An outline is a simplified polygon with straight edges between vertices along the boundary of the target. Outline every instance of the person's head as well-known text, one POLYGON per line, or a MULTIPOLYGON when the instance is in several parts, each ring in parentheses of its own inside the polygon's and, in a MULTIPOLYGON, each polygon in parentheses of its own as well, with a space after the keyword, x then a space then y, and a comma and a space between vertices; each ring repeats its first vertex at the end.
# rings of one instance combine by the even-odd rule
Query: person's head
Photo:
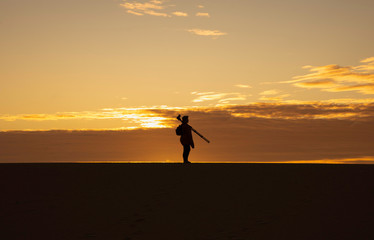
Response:
POLYGON ((188 123, 189 122, 188 117, 189 116, 183 116, 182 119, 182 123, 188 123))

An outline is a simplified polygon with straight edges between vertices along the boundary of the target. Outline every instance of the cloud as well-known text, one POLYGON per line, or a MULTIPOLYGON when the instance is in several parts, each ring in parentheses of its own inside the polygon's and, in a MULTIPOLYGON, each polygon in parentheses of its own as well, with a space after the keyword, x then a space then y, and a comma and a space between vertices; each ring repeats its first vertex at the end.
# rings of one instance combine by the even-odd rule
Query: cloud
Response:
POLYGON ((320 79, 322 80, 318 80, 306 82, 300 82, 293 84, 296 86, 307 88, 325 88, 333 86, 336 86, 335 81, 330 79, 320 79))
MULTIPOLYGON (((138 16, 142 16, 146 15, 162 17, 170 17, 174 16, 179 17, 188 17, 188 13, 181 11, 168 11, 169 7, 174 7, 177 5, 168 5, 164 3, 167 1, 155 0, 122 0, 120 6, 126 9, 127 13, 138 16)), ((204 36, 209 36, 215 39, 221 36, 226 35, 228 33, 217 30, 202 29, 196 28, 185 30, 195 35, 204 36)), ((210 14, 206 12, 197 12, 194 16, 201 17, 205 17, 209 18, 210 14)), ((204 5, 198 5, 198 8, 204 8, 204 5)))
POLYGON ((172 13, 172 14, 176 16, 187 17, 188 15, 188 14, 184 12, 177 11, 172 13))
POLYGON ((162 4, 162 1, 149 1, 144 3, 133 1, 135 2, 128 2, 126 1, 123 3, 119 5, 125 8, 133 10, 144 11, 151 9, 154 9, 161 10, 165 8, 162 4))
POLYGON ((135 10, 144 11, 151 9, 156 9, 161 10, 165 8, 165 7, 161 5, 163 3, 160 1, 150 1, 143 3, 137 2, 135 1, 131 3, 126 1, 120 5, 127 9, 135 10))
POLYGON ((123 7, 128 10, 127 11, 128 13, 139 16, 148 15, 156 16, 169 17, 170 15, 166 13, 158 11, 163 10, 167 7, 166 6, 162 4, 165 2, 156 0, 152 0, 145 2, 141 2, 137 1, 129 2, 125 0, 123 1, 125 2, 119 5, 123 7))
POLYGON ((371 58, 367 58, 361 61, 362 63, 366 63, 364 65, 360 65, 354 68, 357 70, 366 72, 370 73, 370 72, 374 71, 374 57, 369 57, 371 58))
POLYGON ((219 31, 220 30, 212 30, 196 29, 188 29, 187 31, 193 34, 201 36, 212 36, 216 37, 220 36, 227 35, 227 33, 219 31))
POLYGON ((374 103, 374 98, 355 99, 350 98, 340 98, 336 99, 331 99, 323 101, 321 102, 328 103, 340 104, 344 104, 361 103, 359 104, 366 103, 374 103))
POLYGON ((209 13, 205 13, 199 12, 195 14, 196 16, 201 17, 208 17, 209 19, 210 15, 209 13))
POLYGON ((371 57, 364 59, 359 62, 368 63, 374 64, 374 57, 371 57))
POLYGON ((139 16, 143 16, 145 14, 137 12, 136 12, 132 10, 127 10, 128 13, 139 16))
POLYGON ((346 86, 339 86, 332 88, 327 89, 324 91, 335 92, 352 91, 356 91, 365 94, 374 94, 374 83, 370 84, 362 84, 346 86))
POLYGON ((239 101, 246 100, 246 96, 240 93, 226 93, 208 92, 192 92, 191 94, 199 96, 191 101, 197 103, 208 101, 218 100, 218 103, 221 104, 225 104, 229 103, 233 101, 239 101))
POLYGON ((158 16, 165 17, 169 17, 171 16, 166 13, 158 12, 151 10, 146 10, 148 11, 144 11, 144 13, 152 16, 158 16))
POLYGON ((311 73, 295 77, 291 80, 283 83, 291 83, 295 86, 305 88, 318 88, 324 91, 333 92, 353 91, 364 94, 374 94, 374 56, 361 61, 362 65, 354 66, 341 66, 334 64, 314 67, 309 65, 302 68, 308 69, 311 73))
MULTIPOLYGON (((213 113, 229 116, 232 120, 238 118, 248 118, 282 120, 297 120, 336 119, 354 121, 363 121, 374 120, 374 99, 363 99, 359 100, 345 99, 333 99, 322 102, 317 102, 295 101, 291 100, 273 103, 268 103, 264 102, 240 105, 231 103, 236 102, 245 101, 248 95, 237 93, 195 92, 194 103, 209 102, 213 102, 212 106, 208 106, 204 107, 200 106, 178 107, 159 106, 135 108, 107 108, 94 111, 70 112, 60 112, 53 114, 29 114, 7 115, 0 115, 0 131, 5 130, 46 129, 110 129, 114 130, 125 129, 138 129, 171 128, 175 125, 175 117, 180 113, 189 113, 197 116, 202 114, 213 113)), ((265 96, 267 101, 280 101, 284 96, 265 96)))
MULTIPOLYGON (((374 135, 374 100, 367 99, 365 103, 305 103, 296 104, 274 103, 257 103, 242 105, 226 105, 210 107, 192 107, 176 108, 163 106, 144 108, 108 108, 95 111, 68 113, 20 115, 8 116, 14 118, 10 124, 21 121, 35 129, 32 124, 40 122, 42 126, 48 125, 49 118, 54 118, 53 127, 59 126, 59 122, 79 121, 86 116, 90 120, 83 123, 99 121, 106 126, 116 119, 125 124, 130 122, 131 127, 112 129, 103 128, 90 131, 79 129, 79 131, 64 130, 44 131, 12 131, 0 132, 1 151, 0 162, 17 162, 66 161, 140 161, 165 161, 165 159, 180 159, 180 143, 173 129, 180 123, 174 118, 179 114, 190 116, 190 124, 211 141, 210 145, 204 142, 195 134, 194 139, 197 147, 193 155, 193 161, 234 162, 259 162, 330 163, 374 163, 374 152, 372 136, 374 135)), ((0 121, 0 126, 4 129, 4 121, 0 121)))
POLYGON ((246 100, 248 95, 240 94, 234 94, 232 95, 234 96, 225 98, 218 100, 219 104, 228 104, 232 102, 233 101, 242 101, 246 100))
POLYGON ((329 102, 323 103, 319 102, 311 103, 305 102, 301 103, 290 104, 286 103, 259 103, 244 105, 229 106, 224 109, 235 116, 248 118, 252 117, 259 118, 284 119, 345 119, 361 119, 370 118, 374 119, 374 102, 364 103, 347 104, 327 103, 329 102))
MULTIPOLYGON (((337 119, 364 120, 369 118, 374 120, 374 99, 368 99, 356 100, 356 103, 349 103, 353 99, 332 99, 325 102, 313 102, 285 103, 255 103, 243 105, 222 105, 210 107, 175 107, 161 106, 138 108, 107 108, 97 111, 67 112, 52 114, 31 114, 9 115, 0 115, 0 120, 11 121, 23 120, 24 121, 44 121, 69 120, 96 119, 101 120, 120 119, 126 121, 133 121, 146 124, 153 123, 158 123, 151 125, 143 125, 147 128, 152 128, 153 125, 163 125, 163 127, 169 127, 173 125, 174 117, 180 112, 188 112, 198 114, 212 113, 225 114, 232 117, 246 118, 285 119, 283 120, 294 119, 337 119)), ((240 99, 242 95, 235 93, 220 93, 209 92, 205 93, 194 93, 205 101, 216 100, 221 100, 226 101, 232 94, 231 98, 240 99)))
POLYGON ((253 88, 249 85, 242 84, 238 84, 233 86, 236 86, 234 87, 243 88, 253 88))
POLYGON ((265 101, 283 101, 284 99, 285 98, 290 96, 290 94, 282 94, 284 95, 274 96, 270 96, 272 97, 266 96, 259 97, 261 98, 258 100, 265 101))
MULTIPOLYGON (((191 160, 195 161, 246 162, 285 162, 340 163, 344 162, 355 163, 373 163, 374 150, 372 146, 374 131, 374 102, 355 104, 317 103, 291 104, 277 103, 256 103, 244 105, 228 106, 172 108, 164 106, 145 108, 113 108, 103 111, 78 113, 75 115, 85 115, 94 113, 98 116, 107 114, 119 117, 130 114, 148 114, 143 117, 151 116, 158 119, 166 119, 169 127, 157 129, 148 128, 114 131, 59 131, 37 132, 0 132, 0 139, 2 143, 0 161, 62 161, 95 161, 99 160, 114 161, 163 161, 167 159, 180 159, 180 143, 173 130, 179 123, 175 118, 178 114, 189 115, 191 125, 211 141, 209 145, 194 135, 195 143, 197 147, 191 160)), ((59 113, 60 117, 70 114, 59 113)), ((125 122, 129 116, 124 116, 125 122)))
MULTIPOLYGON (((175 16, 182 17, 186 17, 189 15, 185 12, 181 11, 168 12, 165 12, 168 8, 173 7, 175 7, 175 5, 165 5, 165 1, 152 0, 148 1, 134 0, 135 1, 124 0, 122 1, 124 2, 119 5, 127 9, 127 13, 128 13, 139 16, 149 15, 154 16, 168 17, 175 16)), ((197 13, 196 16, 209 17, 209 13, 197 13)))
POLYGON ((261 95, 275 95, 279 93, 281 91, 274 89, 270 90, 267 90, 260 93, 258 94, 261 95))
MULTIPOLYGON (((106 108, 96 111, 68 112, 60 112, 53 114, 34 114, 0 115, 0 120, 7 121, 15 121, 19 120, 30 121, 46 121, 65 120, 69 119, 74 120, 80 120, 84 119, 91 120, 107 120, 111 119, 132 120, 136 120, 144 118, 144 122, 148 122, 148 119, 167 120, 167 116, 173 116, 179 111, 212 112, 224 112, 238 116, 262 118, 267 118, 271 117, 279 119, 297 119, 332 118, 346 114, 347 115, 357 117, 369 117, 374 118, 374 98, 366 99, 333 99, 322 102, 294 101, 290 100, 289 103, 255 103, 243 105, 222 105, 203 107, 199 106, 181 107, 158 106, 150 107, 128 108, 106 108)), ((192 102, 199 102, 216 100, 222 102, 228 99, 245 100, 245 95, 238 93, 197 92, 191 94, 198 96, 192 102)))

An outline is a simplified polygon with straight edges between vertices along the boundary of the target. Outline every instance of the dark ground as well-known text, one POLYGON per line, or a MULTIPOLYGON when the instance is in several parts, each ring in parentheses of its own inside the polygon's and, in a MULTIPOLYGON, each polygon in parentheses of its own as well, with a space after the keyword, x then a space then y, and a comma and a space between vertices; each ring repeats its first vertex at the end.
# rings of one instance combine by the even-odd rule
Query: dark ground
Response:
POLYGON ((96 239, 105 240, 168 239, 172 240, 189 239, 359 239, 374 239, 374 165, 323 165, 269 164, 193 164, 189 165, 175 164, 0 164, 0 239, 9 240, 43 239, 54 240, 96 239))

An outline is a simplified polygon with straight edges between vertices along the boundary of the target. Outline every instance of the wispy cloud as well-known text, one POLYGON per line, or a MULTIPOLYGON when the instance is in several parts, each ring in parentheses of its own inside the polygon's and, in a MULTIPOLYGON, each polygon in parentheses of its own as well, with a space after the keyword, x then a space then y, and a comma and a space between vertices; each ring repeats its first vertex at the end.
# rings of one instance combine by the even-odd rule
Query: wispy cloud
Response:
POLYGON ((209 19, 210 15, 210 14, 205 12, 203 13, 204 12, 199 12, 195 14, 196 16, 201 17, 208 17, 209 19))
POLYGON ((275 95, 279 93, 281 91, 274 89, 270 89, 272 90, 267 90, 260 93, 258 94, 261 95, 266 95, 264 96, 269 95, 275 95))
POLYGON ((234 87, 243 88, 253 88, 249 85, 241 84, 237 84, 233 86, 236 86, 234 87))
POLYGON ((166 13, 158 12, 157 12, 153 10, 149 10, 144 12, 145 13, 152 16, 157 16, 166 17, 170 17, 170 15, 166 13))
POLYGON ((325 103, 336 104, 347 104, 345 105, 352 104, 361 104, 366 103, 364 104, 374 103, 374 98, 355 99, 352 98, 340 98, 336 99, 332 99, 321 101, 325 103))
POLYGON ((372 84, 361 84, 346 86, 338 86, 334 88, 328 89, 325 90, 327 91, 334 92, 351 91, 356 91, 365 94, 374 94, 374 83, 370 83, 372 84))
POLYGON ((361 60, 362 63, 367 63, 363 65, 361 65, 356 67, 356 70, 366 71, 370 71, 374 70, 374 57, 371 57, 361 60))
POLYGON ((217 100, 219 104, 225 104, 229 103, 233 101, 239 101, 246 100, 246 96, 244 94, 238 93, 227 93, 209 92, 192 92, 191 94, 198 96, 196 98, 192 100, 192 102, 197 103, 208 101, 210 101, 217 100))
POLYGON ((164 12, 160 12, 160 10, 164 10, 167 6, 163 5, 164 1, 152 0, 145 2, 134 1, 130 2, 125 0, 123 1, 125 2, 119 5, 123 7, 128 10, 127 11, 128 13, 133 14, 138 16, 149 15, 156 16, 169 17, 170 15, 164 12))
MULTIPOLYGON (((138 16, 143 16, 147 15, 161 17, 188 17, 189 15, 188 13, 182 10, 178 11, 172 11, 171 9, 175 9, 176 5, 172 4, 165 4, 168 2, 164 0, 122 0, 120 6, 126 9, 127 13, 138 16)), ((193 34, 201 36, 209 36, 215 39, 228 33, 218 30, 202 29, 198 28, 194 28, 185 30, 193 34)), ((211 15, 207 12, 200 12, 200 11, 195 14, 195 16, 200 17, 204 17, 209 18, 211 15)), ((196 6, 200 9, 204 8, 203 4, 196 6)))
POLYGON ((374 57, 371 57, 364 59, 359 62, 365 63, 368 63, 372 65, 373 67, 374 65, 374 57))
POLYGON ((219 31, 220 30, 214 30, 198 29, 188 29, 187 31, 193 34, 203 36, 211 36, 216 37, 220 36, 227 35, 227 33, 219 31))
POLYGON ((223 98, 218 101, 219 102, 218 106, 219 105, 223 104, 221 105, 229 104, 234 101, 242 101, 246 100, 248 95, 241 94, 239 93, 234 93, 236 94, 232 94, 232 96, 229 95, 228 97, 224 98, 223 98))
POLYGON ((126 8, 127 9, 135 10, 144 11, 151 9, 154 9, 161 10, 165 8, 162 4, 164 3, 161 1, 157 1, 151 0, 147 2, 143 2, 145 3, 135 1, 131 2, 124 0, 124 3, 120 4, 122 6, 126 8))
POLYGON ((189 16, 188 15, 187 13, 179 11, 174 12, 172 14, 176 16, 185 17, 189 16))
POLYGON ((294 79, 284 83, 291 83, 295 86, 305 88, 318 88, 324 91, 334 92, 353 91, 358 92, 364 94, 374 94, 374 57, 370 57, 365 59, 360 62, 364 64, 356 66, 340 66, 335 64, 315 67, 311 66, 305 66, 302 68, 309 69, 311 73, 304 75, 294 77, 294 79))
POLYGON ((334 80, 328 79, 320 79, 322 80, 318 80, 306 82, 302 82, 294 83, 295 87, 296 86, 307 88, 324 88, 336 86, 336 84, 334 80))
POLYGON ((260 99, 258 100, 265 101, 275 101, 277 102, 285 100, 283 99, 290 96, 290 94, 281 94, 283 95, 273 96, 264 96, 260 97, 260 99))
POLYGON ((138 12, 136 12, 132 10, 127 10, 128 13, 139 16, 143 16, 145 14, 138 12))
MULTIPOLYGON (((127 0, 123 0, 123 3, 119 4, 126 9, 128 13, 139 16, 148 15, 166 17, 176 16, 181 17, 187 17, 188 15, 186 12, 182 11, 176 11, 172 12, 166 10, 171 7, 175 7, 175 5, 166 5, 165 3, 166 1, 153 0, 145 1, 137 0, 131 1, 127 0)), ((210 17, 208 13, 199 13, 195 15, 198 16, 210 17)))

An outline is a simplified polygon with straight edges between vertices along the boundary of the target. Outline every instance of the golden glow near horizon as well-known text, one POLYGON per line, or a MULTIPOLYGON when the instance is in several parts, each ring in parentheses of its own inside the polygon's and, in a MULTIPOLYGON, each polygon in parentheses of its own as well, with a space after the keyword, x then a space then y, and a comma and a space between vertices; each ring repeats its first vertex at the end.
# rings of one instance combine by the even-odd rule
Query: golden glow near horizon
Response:
MULTIPOLYGON (((373 164, 374 160, 374 156, 368 156, 366 157, 355 158, 337 159, 333 159, 311 160, 306 160, 284 161, 281 162, 277 161, 268 161, 264 162, 256 161, 250 161, 244 162, 246 161, 234 162, 237 163, 243 163, 241 164, 251 163, 280 164, 358 164, 356 163, 363 164, 373 164)), ((137 164, 142 163, 181 163, 178 161, 167 159, 166 158, 163 162, 162 160, 156 161, 115 161, 111 162, 105 161, 88 161, 82 162, 78 161, 73 163, 133 163, 137 164)), ((211 163, 213 162, 205 161, 196 161, 193 163, 211 163)), ((233 163, 233 161, 229 161, 227 162, 218 162, 221 163, 233 163)))

